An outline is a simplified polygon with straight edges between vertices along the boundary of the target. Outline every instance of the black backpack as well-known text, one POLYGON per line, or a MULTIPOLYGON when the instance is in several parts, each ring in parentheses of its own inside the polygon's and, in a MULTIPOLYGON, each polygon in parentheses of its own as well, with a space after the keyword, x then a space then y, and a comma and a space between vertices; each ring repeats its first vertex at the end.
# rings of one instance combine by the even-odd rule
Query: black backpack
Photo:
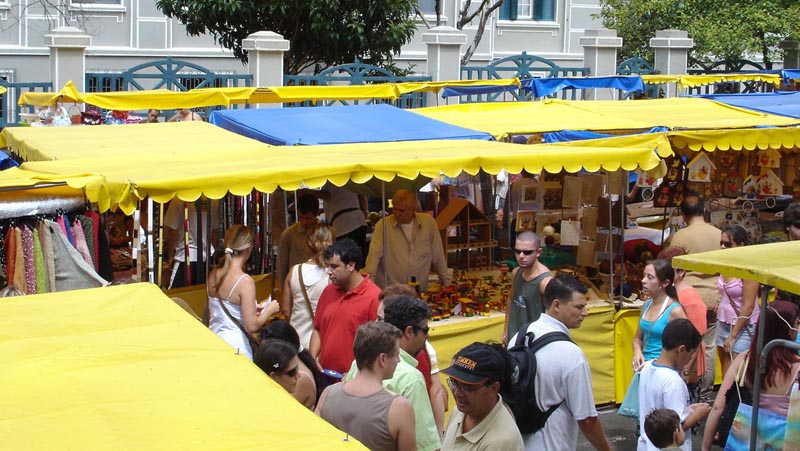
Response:
POLYGON ((555 331, 543 335, 538 339, 534 341, 534 334, 527 331, 531 323, 526 323, 521 328, 513 347, 508 350, 513 362, 511 386, 502 395, 503 399, 512 411, 515 417, 517 426, 522 434, 534 433, 544 427, 549 417, 563 402, 551 407, 545 412, 538 407, 535 389, 535 383, 537 364, 535 355, 538 350, 555 341, 572 341, 568 335, 562 332, 555 331))

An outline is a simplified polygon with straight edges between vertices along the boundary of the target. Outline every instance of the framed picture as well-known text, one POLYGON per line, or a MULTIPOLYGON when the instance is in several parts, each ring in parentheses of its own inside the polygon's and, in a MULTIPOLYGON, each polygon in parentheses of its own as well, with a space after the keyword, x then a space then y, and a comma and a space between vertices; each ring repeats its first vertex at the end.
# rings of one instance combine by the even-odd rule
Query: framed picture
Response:
POLYGON ((531 203, 536 203, 538 199, 538 184, 531 184, 522 186, 522 198, 521 202, 526 204, 531 203))
POLYGON ((532 210, 526 210, 524 211, 519 211, 517 214, 517 219, 515 231, 518 232, 526 231, 530 231, 534 230, 535 220, 536 216, 536 212, 532 210))

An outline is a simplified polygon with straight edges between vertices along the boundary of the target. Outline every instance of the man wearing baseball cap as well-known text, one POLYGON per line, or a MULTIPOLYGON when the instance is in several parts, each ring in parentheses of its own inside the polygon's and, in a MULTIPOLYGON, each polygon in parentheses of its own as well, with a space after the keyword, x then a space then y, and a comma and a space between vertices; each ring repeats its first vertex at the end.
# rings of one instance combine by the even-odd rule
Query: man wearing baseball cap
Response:
POLYGON ((524 450, 523 441, 512 415, 499 394, 501 385, 510 383, 511 360, 506 350, 499 344, 494 345, 476 342, 459 351, 454 357, 450 367, 442 371, 449 376, 447 382, 456 402, 457 411, 452 413, 444 437, 442 451, 461 450, 497 449, 516 451, 524 450))

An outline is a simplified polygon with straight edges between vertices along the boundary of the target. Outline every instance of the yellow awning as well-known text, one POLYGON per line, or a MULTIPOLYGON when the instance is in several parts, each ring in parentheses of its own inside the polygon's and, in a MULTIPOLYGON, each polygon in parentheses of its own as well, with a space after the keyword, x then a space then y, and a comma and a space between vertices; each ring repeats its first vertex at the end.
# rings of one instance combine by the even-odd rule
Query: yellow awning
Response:
POLYGON ((800 245, 800 241, 754 245, 675 257, 672 262, 675 267, 708 274, 715 274, 719 273, 725 276, 752 280, 794 293, 800 293, 800 245))
POLYGON ((145 164, 178 154, 188 154, 192 156, 207 154, 213 158, 224 159, 227 152, 234 152, 244 158, 259 155, 271 146, 204 122, 191 122, 125 125, 115 126, 35 127, 17 127, 5 128, 0 134, 0 147, 7 147, 26 161, 35 161, 73 159, 100 159, 122 157, 136 165, 145 164))
POLYGON ((0 95, 5 94, 3 93, 7 92, 7 88, 6 88, 2 86, 0 86, 0 95))
POLYGON ((465 103, 436 107, 432 107, 408 110, 427 117, 463 127, 490 133, 498 139, 510 135, 558 131, 567 129, 580 130, 645 130, 653 127, 649 123, 633 119, 603 115, 596 112, 572 108, 568 103, 547 99, 542 101, 532 102, 503 102, 465 103))
POLYGON ((142 283, 85 290, 8 298, 0 304, 0 359, 4 365, 0 375, 0 433, 4 449, 15 450, 126 450, 171 451, 179 449, 208 450, 278 449, 331 450, 361 450, 366 448, 351 439, 301 405, 250 361, 235 351, 151 284, 142 283))
POLYGON ((759 126, 783 126, 800 124, 800 120, 748 110, 698 98, 671 98, 664 99, 625 101, 565 101, 553 99, 535 102, 471 103, 410 110, 416 113, 451 124, 487 132, 499 138, 509 135, 574 130, 610 131, 617 130, 644 130, 659 126, 675 129, 749 128, 759 126))
MULTIPOLYGON (((55 161, 31 161, 22 165, 23 170, 8 175, 17 179, 27 177, 34 181, 63 179, 72 188, 84 188, 88 199, 97 203, 101 212, 118 204, 127 214, 134 210, 138 201, 148 196, 158 202, 165 202, 175 196, 191 202, 201 195, 218 199, 228 192, 241 196, 252 191, 272 192, 279 186, 288 190, 298 189, 302 183, 316 188, 329 181, 341 186, 349 181, 363 183, 373 178, 390 182, 396 177, 414 179, 419 175, 433 177, 442 172, 453 177, 464 171, 474 175, 481 169, 495 174, 503 168, 515 173, 524 168, 531 172, 547 171, 551 172, 608 169, 652 169, 660 161, 654 150, 663 155, 670 154, 669 143, 663 134, 623 137, 569 144, 523 145, 473 140, 450 140, 293 147, 270 147, 219 129, 219 136, 206 138, 202 148, 193 141, 209 124, 188 122, 176 124, 159 124, 106 127, 114 132, 98 136, 93 131, 102 127, 44 128, 26 130, 22 140, 17 129, 2 132, 8 142, 9 135, 17 138, 12 149, 25 149, 32 155, 31 143, 37 142, 37 155, 44 155, 55 161), (143 136, 151 129, 172 130, 172 137, 167 133, 152 136, 145 146, 143 136), (75 143, 94 143, 95 153, 75 143), (40 138, 46 134, 46 143, 40 138)), ((0 185, 5 178, 3 170, 0 174, 0 185)))
POLYGON ((779 128, 755 128, 710 130, 673 131, 667 133, 673 146, 677 150, 688 148, 693 151, 705 150, 709 151, 720 150, 724 151, 728 150, 783 149, 797 150, 800 145, 800 127, 783 127, 779 128))
POLYGON ((68 81, 58 92, 24 92, 19 96, 18 105, 48 106, 53 105, 58 101, 65 102, 72 102, 79 103, 81 95, 75 86, 72 81, 68 81))
POLYGON ((650 84, 677 83, 680 89, 684 89, 690 87, 695 87, 724 82, 758 81, 770 83, 776 86, 780 86, 782 81, 780 74, 761 74, 754 73, 750 74, 724 74, 702 75, 671 75, 667 74, 643 75, 641 77, 644 83, 650 84))
POLYGON ((79 93, 70 80, 58 93, 46 92, 29 92, 21 95, 17 104, 41 106, 51 105, 58 101, 64 101, 85 103, 109 110, 173 109, 215 106, 229 106, 235 104, 281 103, 309 101, 358 100, 381 99, 395 100, 405 93, 414 92, 436 91, 449 86, 519 86, 519 80, 515 78, 496 80, 475 80, 431 82, 389 83, 363 85, 324 86, 231 87, 227 88, 201 88, 184 92, 161 89, 157 90, 128 91, 101 93, 79 93))

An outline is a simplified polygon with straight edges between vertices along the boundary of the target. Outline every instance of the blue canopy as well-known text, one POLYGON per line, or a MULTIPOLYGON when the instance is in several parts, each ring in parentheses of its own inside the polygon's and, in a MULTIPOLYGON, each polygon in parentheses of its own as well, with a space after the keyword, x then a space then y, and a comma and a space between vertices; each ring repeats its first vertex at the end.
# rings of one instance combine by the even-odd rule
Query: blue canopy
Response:
POLYGON ((455 126, 398 108, 385 104, 323 107, 284 108, 222 110, 212 112, 209 119, 211 123, 230 131, 273 145, 307 145, 353 143, 407 141, 443 139, 468 139, 493 140, 491 134, 455 126))
POLYGON ((566 77, 536 78, 526 79, 521 81, 522 89, 532 90, 534 97, 543 97, 565 89, 615 88, 630 92, 633 91, 643 91, 644 85, 641 76, 608 76, 606 77, 566 77))
POLYGON ((0 170, 4 170, 13 167, 18 167, 19 165, 17 162, 12 159, 5 153, 1 151, 0 152, 0 170))
POLYGON ((795 118, 800 118, 800 92, 775 92, 773 93, 737 94, 726 94, 706 95, 698 96, 708 99, 734 106, 740 107, 772 114, 787 116, 795 118))

